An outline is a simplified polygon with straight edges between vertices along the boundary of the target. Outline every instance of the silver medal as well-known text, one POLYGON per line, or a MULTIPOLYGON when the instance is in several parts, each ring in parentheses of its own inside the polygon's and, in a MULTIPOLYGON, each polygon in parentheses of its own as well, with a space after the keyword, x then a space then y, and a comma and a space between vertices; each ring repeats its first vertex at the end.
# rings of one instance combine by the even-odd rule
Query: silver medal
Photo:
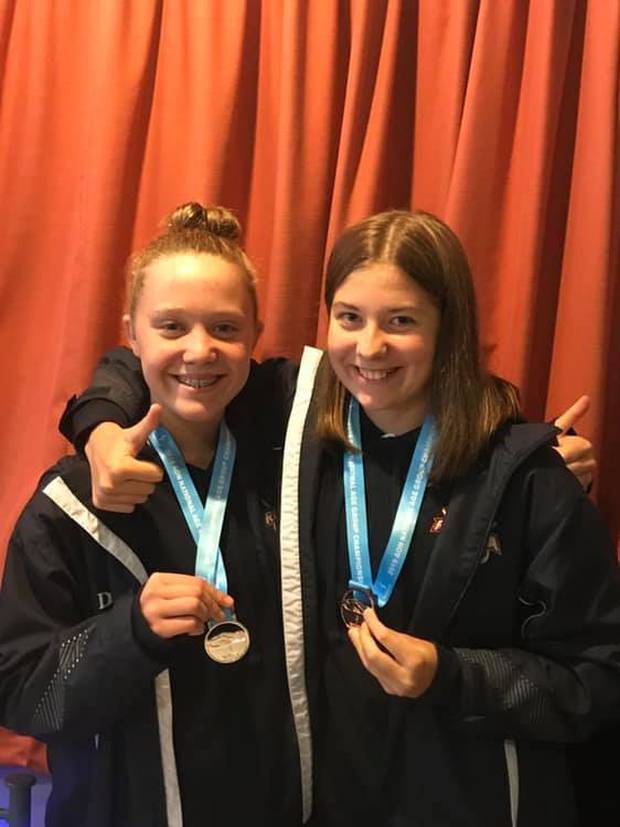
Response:
POLYGON ((233 663, 242 659, 249 649, 250 641, 249 632, 245 626, 235 619, 229 619, 210 625, 204 640, 205 651, 212 660, 224 664, 233 663))

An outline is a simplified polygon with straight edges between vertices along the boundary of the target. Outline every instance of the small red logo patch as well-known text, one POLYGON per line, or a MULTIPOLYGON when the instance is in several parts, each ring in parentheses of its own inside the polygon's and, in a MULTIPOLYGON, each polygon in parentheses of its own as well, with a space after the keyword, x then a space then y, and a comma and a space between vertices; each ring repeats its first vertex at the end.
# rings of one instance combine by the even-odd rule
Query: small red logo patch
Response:
POLYGON ((436 534, 440 533, 443 528, 444 524, 447 514, 447 507, 443 507, 432 519, 429 529, 429 534, 436 534))

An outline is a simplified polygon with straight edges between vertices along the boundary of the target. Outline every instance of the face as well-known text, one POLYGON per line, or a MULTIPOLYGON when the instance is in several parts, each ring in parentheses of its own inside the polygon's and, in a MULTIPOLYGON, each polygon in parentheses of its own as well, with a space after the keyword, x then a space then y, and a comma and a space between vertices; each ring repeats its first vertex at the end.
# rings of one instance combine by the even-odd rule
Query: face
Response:
POLYGON ((248 378, 250 358, 258 333, 250 290, 239 267, 216 256, 204 254, 179 254, 158 259, 146 269, 142 291, 138 299, 133 320, 126 319, 131 347, 141 362, 143 373, 153 400, 162 404, 164 424, 174 433, 175 423, 218 424, 227 405, 241 390, 248 378))
POLYGON ((333 368, 340 381, 359 402, 371 420, 385 432, 402 433, 420 425, 428 409, 430 385, 440 314, 430 294, 393 264, 374 263, 351 272, 335 293, 330 315, 328 335, 328 353, 333 368))

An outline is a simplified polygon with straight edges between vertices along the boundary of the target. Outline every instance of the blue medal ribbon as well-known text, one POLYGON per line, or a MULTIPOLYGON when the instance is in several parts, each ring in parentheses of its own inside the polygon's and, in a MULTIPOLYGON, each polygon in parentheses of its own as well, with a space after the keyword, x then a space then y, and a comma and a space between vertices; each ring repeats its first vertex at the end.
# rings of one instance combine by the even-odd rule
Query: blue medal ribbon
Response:
POLYGON ((432 454, 436 431, 433 416, 426 416, 411 460, 391 532, 376 577, 373 582, 369 545, 363 458, 361 451, 361 436, 359 403, 351 397, 348 412, 348 438, 358 452, 346 451, 343 460, 346 527, 350 574, 349 586, 353 589, 370 591, 375 597, 379 607, 384 606, 389 600, 407 555, 418 519, 432 464, 432 454))
MULTIPOLYGON (((220 426, 211 479, 204 507, 193 482, 184 459, 171 434, 162 425, 149 434, 149 441, 161 459, 172 485, 183 514, 197 547, 195 574, 205 579, 221 591, 227 593, 227 576, 219 543, 222 529, 236 455, 236 441, 223 419, 220 426)), ((230 610, 224 610, 232 617, 230 610)))

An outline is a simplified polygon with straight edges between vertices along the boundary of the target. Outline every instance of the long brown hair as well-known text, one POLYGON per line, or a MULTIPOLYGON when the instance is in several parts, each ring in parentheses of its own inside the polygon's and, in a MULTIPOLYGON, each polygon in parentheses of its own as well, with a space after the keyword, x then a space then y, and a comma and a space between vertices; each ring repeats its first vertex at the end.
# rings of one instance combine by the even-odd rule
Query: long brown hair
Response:
POLYGON ((128 265, 127 294, 128 314, 133 320, 137 303, 144 284, 145 272, 149 265, 161 258, 183 253, 208 254, 219 257, 238 266, 247 283, 253 306, 255 319, 257 315, 256 278, 254 267, 240 245, 241 227, 236 217, 226 208, 219 206, 204 206, 197 202, 188 202, 177 207, 165 220, 165 231, 159 235, 131 257, 128 265))
MULTIPOLYGON (((459 476, 467 470, 486 446, 495 430, 503 423, 518 417, 519 403, 516 388, 508 382, 485 372, 480 363, 478 328, 475 295, 467 257, 456 235, 438 218, 426 212, 389 211, 372 216, 346 230, 336 242, 327 265, 325 300, 329 312, 336 292, 352 271, 373 263, 388 263, 396 266, 429 293, 439 309, 440 317, 430 389, 431 409, 437 424, 437 440, 431 478, 434 482, 459 476)), ((336 376, 328 361, 324 358, 318 377, 320 408, 317 430, 320 437, 348 447, 345 404, 348 393, 336 376)))

